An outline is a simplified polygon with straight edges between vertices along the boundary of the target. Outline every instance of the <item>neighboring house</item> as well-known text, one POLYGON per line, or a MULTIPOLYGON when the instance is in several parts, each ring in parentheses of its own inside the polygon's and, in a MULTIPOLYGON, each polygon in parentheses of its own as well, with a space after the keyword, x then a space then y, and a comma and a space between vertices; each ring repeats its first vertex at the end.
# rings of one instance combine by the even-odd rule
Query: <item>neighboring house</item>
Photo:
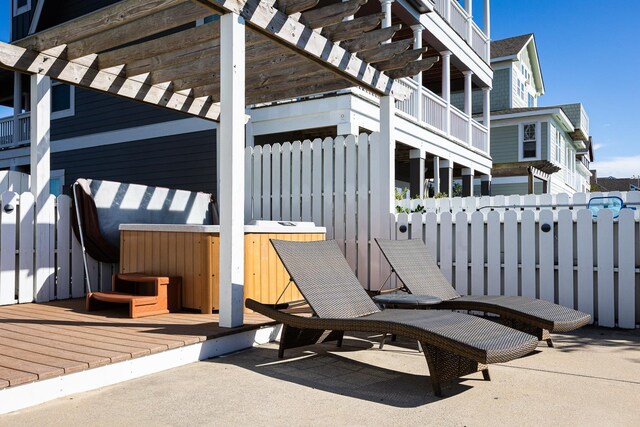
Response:
MULTIPOLYGON (((391 15, 390 23, 403 26, 395 34, 393 40, 414 37, 413 48, 428 48, 422 58, 436 57, 438 61, 433 67, 417 76, 403 79, 412 96, 408 100, 396 103, 396 144, 394 152, 398 185, 410 185, 413 195, 423 192, 426 177, 437 190, 451 193, 453 179, 463 179, 465 194, 472 194, 472 177, 482 178, 486 195, 488 193, 491 164, 489 153, 489 130, 472 116, 471 103, 459 109, 450 103, 450 92, 464 88, 470 101, 472 89, 477 89, 488 121, 489 94, 493 74, 489 63, 489 0, 484 0, 485 18, 483 31, 472 20, 472 2, 468 0, 463 8, 457 0, 381 0, 371 0, 354 16, 367 15, 377 10, 391 15)), ((64 190, 78 177, 114 180, 216 193, 216 123, 54 82, 52 104, 51 147, 52 191, 56 193, 64 190)), ((301 139, 374 132, 380 130, 378 98, 361 89, 355 88, 246 107, 251 119, 247 127, 247 145, 281 142, 301 139)), ((14 115, 0 120, 0 168, 29 172, 29 86, 27 77, 2 71, 0 75, 0 104, 13 108, 14 115)), ((12 41, 117 2, 112 0, 81 1, 75 0, 12 0, 12 41)), ((321 0, 320 5, 335 3, 331 0, 321 0)))
MULTIPOLYGON (((491 42, 491 63, 494 73, 491 107, 491 154, 493 161, 491 195, 500 195, 539 193, 569 193, 589 191, 589 163, 594 159, 589 133, 589 119, 581 103, 552 106, 538 106, 538 99, 545 91, 534 35, 527 34, 491 42)), ((476 99, 473 105, 477 108, 479 94, 474 94, 476 99)), ((454 100, 459 102, 460 95, 456 94, 454 100)))
POLYGON ((597 177, 597 170, 591 170, 592 175, 591 178, 591 191, 607 192, 616 191, 640 191, 640 177, 638 176, 627 178, 616 178, 611 176, 607 177, 597 177))

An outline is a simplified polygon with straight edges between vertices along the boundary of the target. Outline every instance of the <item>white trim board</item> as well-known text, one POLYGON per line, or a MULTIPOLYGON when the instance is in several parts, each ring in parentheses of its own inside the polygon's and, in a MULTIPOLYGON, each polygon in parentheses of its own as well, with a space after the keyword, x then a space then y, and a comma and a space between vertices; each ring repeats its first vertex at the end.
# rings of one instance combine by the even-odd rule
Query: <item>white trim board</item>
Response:
POLYGON ((248 331, 219 338, 146 356, 66 375, 0 390, 0 415, 40 404, 59 398, 100 388, 203 360, 231 353, 276 340, 282 330, 280 325, 248 331))

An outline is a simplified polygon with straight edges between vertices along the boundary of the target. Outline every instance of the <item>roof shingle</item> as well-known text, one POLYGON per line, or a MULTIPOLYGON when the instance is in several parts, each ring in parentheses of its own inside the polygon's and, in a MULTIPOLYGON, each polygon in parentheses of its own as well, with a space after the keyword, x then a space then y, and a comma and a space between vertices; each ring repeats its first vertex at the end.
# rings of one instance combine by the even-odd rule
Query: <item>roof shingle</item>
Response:
POLYGON ((522 35, 499 40, 491 41, 491 59, 515 55, 519 53, 533 35, 532 33, 522 35))

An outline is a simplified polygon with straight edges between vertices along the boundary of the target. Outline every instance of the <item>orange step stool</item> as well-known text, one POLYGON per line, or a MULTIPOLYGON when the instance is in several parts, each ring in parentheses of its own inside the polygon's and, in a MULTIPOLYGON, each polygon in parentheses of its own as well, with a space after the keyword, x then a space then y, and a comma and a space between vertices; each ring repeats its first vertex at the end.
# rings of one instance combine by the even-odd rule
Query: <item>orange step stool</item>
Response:
POLYGON ((154 276, 141 273, 127 273, 125 274, 116 274, 112 277, 113 291, 107 292, 97 292, 89 293, 86 298, 86 310, 90 311, 103 308, 110 304, 129 304, 129 317, 134 318, 163 314, 181 310, 181 277, 154 276))

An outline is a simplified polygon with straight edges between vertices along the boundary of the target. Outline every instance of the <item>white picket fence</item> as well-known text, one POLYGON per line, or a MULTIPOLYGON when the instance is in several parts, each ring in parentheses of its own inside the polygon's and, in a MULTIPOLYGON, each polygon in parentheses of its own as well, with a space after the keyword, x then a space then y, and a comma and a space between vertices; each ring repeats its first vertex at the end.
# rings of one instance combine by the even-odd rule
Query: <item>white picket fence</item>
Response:
POLYGON ((327 239, 336 239, 349 264, 356 273, 362 285, 374 289, 380 286, 380 277, 389 268, 383 267, 382 274, 370 274, 370 271, 380 271, 380 256, 376 249, 372 252, 370 245, 372 231, 381 228, 388 234, 388 213, 370 207, 375 205, 376 190, 384 186, 376 169, 371 167, 372 159, 379 158, 379 139, 363 134, 358 137, 354 136, 299 141, 246 148, 246 187, 245 216, 247 220, 255 219, 297 221, 310 221, 327 228, 327 239))
MULTIPOLYGON (((390 238, 421 237, 433 252, 445 274, 462 294, 500 294, 538 297, 591 313, 600 325, 633 327, 640 322, 640 292, 639 288, 640 240, 638 229, 640 211, 624 210, 615 220, 608 209, 595 220, 585 207, 589 199, 602 194, 552 195, 411 200, 398 202, 405 207, 426 206, 427 213, 390 215, 373 208, 376 190, 383 185, 375 164, 380 147, 365 135, 261 146, 246 149, 246 219, 312 221, 327 228, 327 238, 336 240, 363 286, 376 290, 387 280, 389 269, 372 243, 374 237, 382 236, 377 226, 382 220, 390 238), (541 224, 550 224, 549 232, 540 231, 541 224)), ((608 194, 621 196, 628 204, 638 204, 640 192, 608 194)))
POLYGON ((412 211, 422 207, 424 212, 447 212, 456 213, 460 211, 472 212, 478 210, 502 210, 549 209, 553 210, 562 209, 581 209, 586 207, 589 200, 596 197, 616 196, 621 198, 628 205, 640 208, 640 190, 631 192, 613 192, 605 193, 595 192, 589 193, 559 194, 526 195, 467 197, 415 199, 406 199, 397 201, 397 206, 412 211))
MULTIPOLYGON (((35 226, 36 208, 33 195, 29 193, 20 194, 8 191, 1 194, 2 208, 0 212, 0 305, 5 305, 18 303, 39 302, 80 297, 85 295, 86 286, 81 247, 71 230, 71 199, 64 195, 57 197, 51 196, 41 208, 40 217, 47 220, 35 226), (43 250, 39 252, 37 258, 35 249, 36 239, 42 246, 43 250)), ((111 274, 117 270, 117 265, 99 263, 89 257, 89 276, 93 290, 109 290, 111 286, 111 274)))
POLYGON ((563 209, 523 210, 459 212, 392 214, 393 239, 421 238, 437 260, 445 276, 452 282, 459 293, 467 295, 517 295, 539 298, 590 313, 600 326, 634 328, 640 321, 640 212, 625 208, 615 220, 611 210, 601 210, 595 219, 590 210, 583 209, 563 209))

